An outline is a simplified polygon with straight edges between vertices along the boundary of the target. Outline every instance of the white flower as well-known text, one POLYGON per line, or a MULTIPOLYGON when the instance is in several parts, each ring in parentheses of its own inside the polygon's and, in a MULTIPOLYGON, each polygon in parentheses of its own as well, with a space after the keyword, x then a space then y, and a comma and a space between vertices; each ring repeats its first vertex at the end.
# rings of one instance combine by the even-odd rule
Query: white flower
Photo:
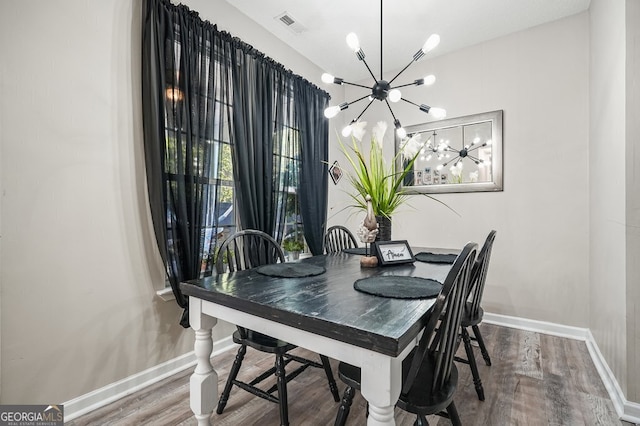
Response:
POLYGON ((473 171, 475 172, 470 172, 469 175, 470 182, 477 182, 478 178, 478 171, 473 171))
POLYGON ((415 133, 405 144, 403 150, 404 154, 407 158, 411 159, 416 156, 418 152, 422 149, 423 144, 422 143, 422 133, 415 133))
POLYGON ((361 142, 365 132, 365 128, 367 124, 367 122, 361 121, 357 121, 359 122, 352 123, 351 126, 352 130, 352 134, 354 138, 361 142))
POLYGON ((376 125, 372 130, 372 139, 378 143, 381 146, 383 142, 384 135, 386 131, 387 127, 387 123, 383 121, 379 121, 376 125))
POLYGON ((452 175, 458 178, 461 176, 463 167, 463 163, 460 161, 452 166, 450 169, 452 175))

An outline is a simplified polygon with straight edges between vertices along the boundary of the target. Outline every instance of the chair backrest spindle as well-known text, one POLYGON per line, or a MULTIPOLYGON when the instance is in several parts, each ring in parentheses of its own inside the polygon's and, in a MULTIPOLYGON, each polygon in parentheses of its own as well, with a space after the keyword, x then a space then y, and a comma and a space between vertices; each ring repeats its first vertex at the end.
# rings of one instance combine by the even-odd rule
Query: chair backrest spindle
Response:
POLYGON ((340 225, 336 225, 327 229, 324 238, 324 249, 325 253, 336 253, 348 248, 357 248, 358 244, 357 241, 353 235, 346 227, 340 225))
POLYGON ((437 392, 445 383, 448 379, 452 368, 463 310, 468 292, 468 287, 471 276, 470 272, 476 257, 477 249, 477 244, 469 242, 458 256, 445 280, 442 288, 431 311, 426 327, 420 340, 407 375, 404 379, 402 393, 407 394, 413 385, 425 356, 432 356, 435 362, 433 386, 432 392, 437 392))
POLYGON ((231 272, 254 268, 260 266, 285 261, 284 253, 277 241, 267 234, 261 231, 255 230, 245 230, 234 233, 225 240, 220 247, 215 264, 217 273, 231 272))
POLYGON ((496 231, 492 230, 489 234, 480 252, 471 272, 471 278, 469 290, 469 295, 470 299, 466 309, 471 309, 468 313, 470 317, 476 317, 479 313, 482 297, 484 290, 488 268, 492 250, 493 243, 496 236, 496 231))

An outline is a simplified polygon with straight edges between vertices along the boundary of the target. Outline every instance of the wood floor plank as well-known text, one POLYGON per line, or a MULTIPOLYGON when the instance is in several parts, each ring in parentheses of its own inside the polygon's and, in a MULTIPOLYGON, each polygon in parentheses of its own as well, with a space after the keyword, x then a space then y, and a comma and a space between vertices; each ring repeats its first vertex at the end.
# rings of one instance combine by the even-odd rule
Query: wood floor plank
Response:
MULTIPOLYGON (((476 358, 486 397, 484 402, 478 400, 468 365, 458 363, 459 381, 455 401, 464 426, 510 425, 629 425, 620 421, 592 362, 584 342, 491 325, 482 324, 480 328, 492 360, 492 366, 486 366, 477 349, 476 358)), ((146 425, 161 426, 196 426, 189 405, 189 383, 191 368, 67 423, 71 426, 111 425, 116 426, 146 425)), ((310 368, 288 384, 290 422, 292 426, 332 425, 339 406, 331 396, 323 370, 310 368)), ((223 415, 212 414, 212 424, 226 426, 266 426, 279 424, 278 406, 238 389, 234 389, 223 415)), ((249 349, 241 373, 242 377, 252 377, 273 365, 273 357, 249 349)), ((218 373, 218 387, 222 390, 236 351, 228 351, 214 357, 213 363, 218 373)), ((366 402, 357 391, 347 423, 350 426, 366 426, 366 402)), ((396 421, 399 426, 413 425, 415 416, 396 408, 396 421)), ((429 416, 430 425, 450 425, 450 420, 435 416, 429 416)), ((345 388, 337 376, 337 361, 331 360, 341 396, 345 388)), ((295 353, 315 360, 318 356, 299 347, 295 353)))
POLYGON ((542 380, 543 376, 541 365, 540 335, 537 333, 523 331, 523 336, 520 342, 518 355, 519 361, 515 366, 515 373, 542 380))

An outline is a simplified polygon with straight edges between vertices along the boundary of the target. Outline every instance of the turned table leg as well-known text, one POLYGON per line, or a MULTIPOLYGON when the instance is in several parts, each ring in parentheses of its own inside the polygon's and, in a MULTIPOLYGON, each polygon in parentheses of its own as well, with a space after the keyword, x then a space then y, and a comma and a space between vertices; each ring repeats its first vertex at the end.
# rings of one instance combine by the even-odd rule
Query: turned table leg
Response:
POLYGON ((192 296, 189 300, 189 315, 191 328, 195 331, 195 339, 194 350, 197 362, 194 372, 190 378, 190 407, 196 418, 199 426, 210 425, 210 418, 218 398, 217 389, 218 376, 212 365, 210 360, 213 348, 212 333, 212 329, 218 320, 202 313, 202 301, 192 296))
POLYGON ((394 412, 394 408, 399 396, 401 388, 402 360, 398 358, 391 358, 383 356, 379 354, 373 354, 367 359, 365 359, 361 368, 361 393, 368 403, 368 409, 367 426, 395 426, 394 412))

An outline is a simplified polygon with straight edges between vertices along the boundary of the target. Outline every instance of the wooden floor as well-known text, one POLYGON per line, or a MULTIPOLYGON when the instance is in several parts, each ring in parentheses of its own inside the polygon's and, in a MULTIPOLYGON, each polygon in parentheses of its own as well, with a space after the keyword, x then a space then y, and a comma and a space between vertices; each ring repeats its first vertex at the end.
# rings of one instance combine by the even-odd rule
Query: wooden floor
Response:
MULTIPOLYGON (((481 402, 477 399, 468 365, 458 364, 460 379, 455 400, 463 425, 629 425, 620 421, 583 342, 514 329, 482 324, 481 330, 492 359, 492 367, 486 367, 478 350, 477 358, 487 400, 481 402)), ((73 425, 196 425, 189 407, 189 383, 190 369, 150 387, 67 423, 73 425)), ((339 405, 331 397, 323 371, 313 368, 305 372, 288 384, 290 425, 332 425, 339 405)), ((235 388, 223 415, 212 414, 212 425, 279 425, 278 406, 235 388)), ((252 376, 272 365, 274 359, 249 349, 240 375, 252 376)), ((236 351, 229 351, 214 358, 214 364, 218 373, 220 391, 224 384, 236 351)), ((366 425, 365 402, 358 392, 347 425, 366 425)), ((414 417, 396 408, 396 424, 401 425, 413 425, 414 417)), ((429 419, 431 425, 448 425, 449 420, 434 416, 429 419)), ((298 354, 312 357, 316 356, 302 349, 295 349, 298 354)), ((345 389, 335 374, 341 392, 345 389)))

